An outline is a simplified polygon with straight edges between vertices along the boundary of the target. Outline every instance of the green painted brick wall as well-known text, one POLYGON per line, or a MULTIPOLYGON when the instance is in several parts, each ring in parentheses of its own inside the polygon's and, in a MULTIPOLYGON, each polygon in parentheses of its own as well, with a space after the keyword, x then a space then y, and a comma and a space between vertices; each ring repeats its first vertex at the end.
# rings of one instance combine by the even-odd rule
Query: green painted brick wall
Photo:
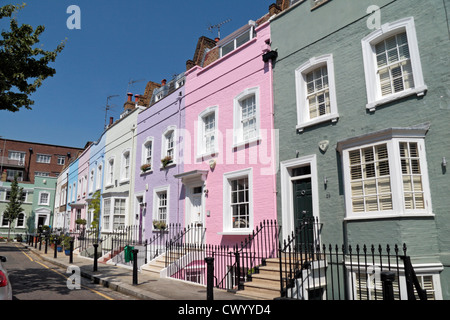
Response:
MULTIPOLYGON (((295 158, 296 149, 300 151, 299 156, 317 154, 318 180, 328 177, 327 187, 319 183, 319 203, 321 220, 324 224, 323 239, 325 243, 341 243, 345 241, 362 244, 399 244, 406 243, 410 255, 421 261, 439 261, 445 266, 450 266, 450 173, 441 166, 443 156, 450 162, 450 76, 449 59, 450 45, 446 11, 450 11, 450 3, 442 1, 399 0, 393 1, 330 1, 330 2, 311 12, 309 3, 305 2, 285 12, 271 22, 271 32, 272 48, 277 48, 279 54, 274 70, 275 127, 279 129, 279 161, 295 158), (338 141, 391 127, 406 127, 430 121, 431 125, 425 139, 433 212, 435 216, 431 218, 419 218, 385 219, 344 222, 345 212, 343 177, 341 170, 340 155, 335 149, 338 141), (405 17, 414 17, 423 74, 428 90, 424 97, 411 96, 377 108, 373 113, 366 111, 367 97, 361 43, 362 38, 373 31, 367 28, 367 7, 374 4, 381 7, 381 23, 392 22, 405 17), (339 121, 334 124, 329 122, 307 128, 301 133, 296 132, 297 117, 294 70, 310 58, 333 53, 339 121), (330 145, 326 153, 319 152, 318 143, 322 140, 330 140, 330 145)), ((446 269, 441 275, 443 295, 450 298, 449 279, 446 269)), ((278 177, 278 211, 281 222, 280 180, 278 177)))

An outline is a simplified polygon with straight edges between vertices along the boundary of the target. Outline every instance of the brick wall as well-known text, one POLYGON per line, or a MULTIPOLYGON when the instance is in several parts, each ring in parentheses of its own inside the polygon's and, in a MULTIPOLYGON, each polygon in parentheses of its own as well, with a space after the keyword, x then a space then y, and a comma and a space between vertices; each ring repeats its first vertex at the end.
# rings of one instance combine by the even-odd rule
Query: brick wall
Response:
POLYGON ((57 163, 58 159, 58 156, 64 157, 64 163, 67 165, 70 160, 76 158, 78 153, 84 149, 78 148, 53 145, 14 140, 0 140, 0 149, 2 150, 0 153, 0 165, 3 171, 6 169, 11 169, 18 170, 23 172, 23 180, 26 181, 34 182, 35 172, 44 172, 49 173, 49 176, 56 177, 62 170, 64 166, 57 163), (24 164, 11 166, 6 163, 6 159, 8 159, 9 151, 25 152, 24 164), (37 162, 37 154, 50 155, 50 163, 37 162))

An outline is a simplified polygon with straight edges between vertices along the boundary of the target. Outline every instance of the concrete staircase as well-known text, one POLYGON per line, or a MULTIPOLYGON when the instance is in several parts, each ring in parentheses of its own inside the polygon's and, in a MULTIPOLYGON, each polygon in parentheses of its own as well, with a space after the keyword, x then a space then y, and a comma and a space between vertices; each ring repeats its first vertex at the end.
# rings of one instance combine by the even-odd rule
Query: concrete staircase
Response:
MULTIPOLYGON (((166 268, 166 253, 164 253, 159 256, 146 264, 141 266, 141 270, 147 272, 153 273, 159 277, 162 270, 166 268)), ((176 261, 180 258, 181 254, 177 253, 170 253, 169 262, 172 262, 176 261)))
POLYGON ((266 259, 266 265, 258 267, 259 273, 252 274, 252 280, 244 283, 244 289, 236 292, 236 295, 244 296, 250 298, 258 300, 272 300, 276 298, 280 297, 280 275, 279 258, 266 259))

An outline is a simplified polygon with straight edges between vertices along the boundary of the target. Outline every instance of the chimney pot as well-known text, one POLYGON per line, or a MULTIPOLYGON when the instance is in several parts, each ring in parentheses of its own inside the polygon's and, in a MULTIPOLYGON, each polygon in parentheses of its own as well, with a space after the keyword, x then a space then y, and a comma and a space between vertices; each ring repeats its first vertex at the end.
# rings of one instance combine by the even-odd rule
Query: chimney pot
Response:
POLYGON ((141 95, 137 94, 135 96, 135 102, 138 103, 139 101, 140 96, 141 95))
POLYGON ((112 125, 113 123, 113 117, 110 117, 110 119, 109 124, 112 125))
POLYGON ((215 40, 216 43, 220 41, 220 38, 216 37, 215 40))
POLYGON ((131 101, 132 99, 133 94, 131 93, 127 93, 128 99, 128 101, 131 101))
POLYGON ((166 79, 163 79, 161 82, 162 86, 166 85, 166 79))

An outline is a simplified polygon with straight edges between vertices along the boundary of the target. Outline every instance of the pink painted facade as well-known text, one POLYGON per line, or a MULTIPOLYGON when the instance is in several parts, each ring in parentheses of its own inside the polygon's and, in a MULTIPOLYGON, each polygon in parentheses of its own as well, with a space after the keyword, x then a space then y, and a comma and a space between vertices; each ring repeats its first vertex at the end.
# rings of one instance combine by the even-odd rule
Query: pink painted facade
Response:
MULTIPOLYGON (((206 228, 205 243, 216 245, 233 245, 240 242, 265 220, 276 220, 276 193, 275 170, 276 166, 273 121, 272 74, 272 61, 263 62, 262 55, 270 50, 270 26, 267 22, 259 26, 244 26, 241 30, 249 29, 252 38, 206 67, 196 66, 186 72, 186 122, 184 162, 184 173, 178 176, 183 182, 185 189, 185 219, 187 223, 197 221, 206 228)), ((225 45, 230 38, 224 38, 218 45, 225 45)))

